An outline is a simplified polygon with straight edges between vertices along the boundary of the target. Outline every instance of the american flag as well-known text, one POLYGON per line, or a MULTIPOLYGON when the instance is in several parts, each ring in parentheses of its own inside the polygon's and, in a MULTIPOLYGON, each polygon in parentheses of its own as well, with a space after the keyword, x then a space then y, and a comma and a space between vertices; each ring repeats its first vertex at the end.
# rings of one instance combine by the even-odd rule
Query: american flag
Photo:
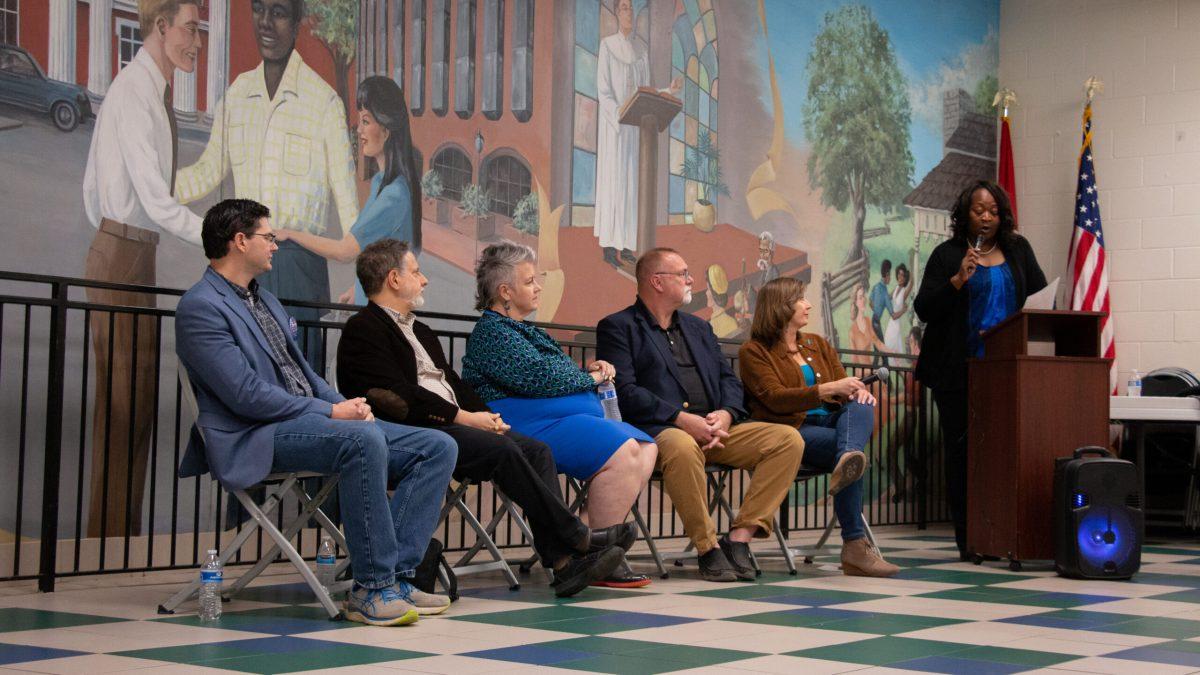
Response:
MULTIPOLYGON (((1101 353, 1106 358, 1115 359, 1112 319, 1110 309, 1107 256, 1105 251, 1093 160, 1091 114, 1090 101, 1085 107, 1083 115, 1083 140, 1080 156, 1069 267, 1071 278, 1071 308, 1075 310, 1103 312, 1101 340, 1101 353)), ((1116 394, 1117 371, 1114 359, 1110 375, 1110 389, 1116 394)))

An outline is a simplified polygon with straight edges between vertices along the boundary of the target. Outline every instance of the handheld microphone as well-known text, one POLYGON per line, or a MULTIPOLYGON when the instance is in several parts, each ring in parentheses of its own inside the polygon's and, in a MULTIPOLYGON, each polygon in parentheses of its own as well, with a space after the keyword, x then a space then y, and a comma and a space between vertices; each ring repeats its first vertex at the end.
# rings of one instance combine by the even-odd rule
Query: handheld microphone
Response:
POLYGON ((879 368, 869 375, 860 381, 865 385, 870 385, 876 383, 874 382, 882 381, 886 384, 890 375, 890 370, 885 366, 879 368))
POLYGON ((982 235, 978 235, 974 247, 977 251, 981 249, 983 240, 983 236, 982 235))

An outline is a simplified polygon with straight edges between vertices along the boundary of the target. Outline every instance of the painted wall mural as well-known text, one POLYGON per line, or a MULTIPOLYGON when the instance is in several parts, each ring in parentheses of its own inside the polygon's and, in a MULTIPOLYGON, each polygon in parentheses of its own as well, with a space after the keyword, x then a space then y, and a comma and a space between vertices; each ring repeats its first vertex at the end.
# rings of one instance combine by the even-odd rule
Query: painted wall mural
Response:
MULTIPOLYGON (((925 255, 947 231, 948 204, 962 184, 994 173, 994 116, 988 104, 996 86, 998 1, 916 3, 762 0, 307 0, 305 16, 296 23, 291 0, 209 1, 201 6, 201 47, 195 72, 174 75, 174 108, 179 121, 178 200, 197 215, 221 197, 248 196, 269 202, 279 227, 298 233, 287 246, 290 269, 274 287, 301 300, 353 299, 352 256, 363 233, 420 238, 426 267, 433 273, 432 309, 467 312, 472 262, 483 245, 502 237, 535 245, 550 276, 542 320, 588 326, 633 296, 632 262, 652 244, 677 247, 698 273, 692 311, 709 319, 722 337, 736 338, 747 330, 757 287, 779 274, 805 279, 825 333, 845 347, 906 352, 913 319, 909 304, 925 255), (392 79, 405 99, 401 109, 376 113, 407 118, 411 137, 399 164, 412 167, 410 211, 386 216, 408 223, 354 230, 379 165, 360 147, 359 85, 371 75, 392 79), (643 132, 620 114, 638 90, 678 100, 679 109, 650 141, 654 210, 649 224, 639 214, 643 132)), ((81 187, 97 110, 114 75, 129 65, 141 44, 133 2, 76 4, 67 36, 62 12, 50 17, 46 1, 21 0, 0 68, 1 147, 7 168, 0 201, 12 217, 0 255, 3 268, 82 274, 93 225, 84 212, 81 187), (87 103, 50 109, 20 91, 60 87, 54 79, 76 84, 74 99, 90 91, 87 103)), ((159 245, 158 284, 185 288, 205 264, 198 247, 166 236, 159 245)))
MULTIPOLYGON (((301 300, 362 302, 350 264, 360 247, 386 235, 409 239, 422 251, 429 311, 471 313, 474 259, 485 245, 505 237, 535 247, 547 280, 536 319, 586 327, 633 301, 635 256, 655 245, 679 249, 696 278, 690 311, 708 320, 718 335, 736 341, 747 335, 758 287, 781 275, 803 279, 815 309, 813 327, 867 365, 884 360, 877 352, 914 354, 920 339, 910 305, 928 252, 949 234, 949 209, 965 184, 995 174, 996 117, 989 104, 997 87, 999 0, 304 0, 207 0, 191 6, 194 65, 167 78, 178 146, 141 147, 148 161, 128 166, 126 194, 93 183, 123 161, 96 123, 95 112, 129 103, 110 95, 116 77, 135 67, 144 42, 133 0, 8 0, 0 17, 0 188, 0 269, 189 287, 207 264, 198 245, 198 216, 219 199, 244 196, 266 202, 286 240, 269 285, 281 296, 301 300), (148 267, 92 254, 104 202, 158 205, 123 224, 161 230, 148 267), (149 213, 168 214, 171 222, 155 223, 149 213)), ((138 472, 144 471, 146 440, 120 437, 133 410, 93 429, 92 442, 125 447, 138 472)), ((93 471, 88 533, 101 527, 95 510, 105 482, 93 471)), ((137 353, 125 326, 92 332, 137 353)), ((129 500, 141 505, 140 477, 129 500)), ((122 532, 124 522, 109 522, 108 534, 122 532)))

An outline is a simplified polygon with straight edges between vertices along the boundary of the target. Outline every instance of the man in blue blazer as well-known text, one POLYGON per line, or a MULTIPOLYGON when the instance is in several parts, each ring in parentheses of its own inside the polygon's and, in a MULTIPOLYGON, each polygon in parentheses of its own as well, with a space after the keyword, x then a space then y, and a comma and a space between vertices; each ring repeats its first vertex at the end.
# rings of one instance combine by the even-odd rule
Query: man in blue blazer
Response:
POLYGON ((691 301, 693 279, 682 256, 671 248, 656 248, 644 254, 635 265, 639 296, 634 304, 602 320, 597 327, 597 358, 610 362, 616 368, 616 385, 622 418, 652 435, 659 449, 657 468, 663 473, 664 485, 698 553, 702 577, 711 581, 753 580, 755 576, 748 545, 752 538, 771 536, 774 515, 793 483, 802 459, 803 441, 796 430, 786 425, 746 421, 743 388, 721 351, 715 335, 707 321, 677 310, 691 301), (729 533, 718 540, 706 503, 705 463, 717 463, 753 471, 753 476, 729 533))
POLYGON ((457 458, 457 446, 446 433, 377 421, 363 398, 345 400, 311 369, 294 339, 299 329, 272 294, 258 287, 254 277, 270 269, 276 245, 267 207, 251 200, 235 199, 220 202, 205 214, 201 237, 210 265, 201 280, 180 298, 175 323, 177 353, 194 386, 199 411, 180 473, 196 475, 207 469, 229 491, 252 486, 271 472, 308 471, 340 474, 339 497, 355 582, 347 602, 347 618, 375 625, 397 625, 414 622, 420 614, 439 614, 450 605, 445 597, 420 592, 409 583, 437 524, 441 501, 457 458), (387 496, 389 478, 396 486, 390 505, 387 496))

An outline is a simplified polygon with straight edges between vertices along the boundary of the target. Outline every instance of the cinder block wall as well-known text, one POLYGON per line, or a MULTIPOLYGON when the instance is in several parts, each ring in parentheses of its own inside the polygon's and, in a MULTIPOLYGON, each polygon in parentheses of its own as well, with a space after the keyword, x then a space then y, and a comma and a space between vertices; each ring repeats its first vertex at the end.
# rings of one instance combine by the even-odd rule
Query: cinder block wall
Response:
POLYGON ((1200 374, 1200 0, 1003 0, 1001 6, 1000 83, 1016 91, 1020 103, 1011 111, 1021 230, 1031 241, 1048 278, 1066 275, 1086 77, 1098 76, 1106 85, 1093 104, 1094 154, 1104 232, 1110 256, 1110 282, 1121 392, 1130 371, 1180 365, 1200 374))

